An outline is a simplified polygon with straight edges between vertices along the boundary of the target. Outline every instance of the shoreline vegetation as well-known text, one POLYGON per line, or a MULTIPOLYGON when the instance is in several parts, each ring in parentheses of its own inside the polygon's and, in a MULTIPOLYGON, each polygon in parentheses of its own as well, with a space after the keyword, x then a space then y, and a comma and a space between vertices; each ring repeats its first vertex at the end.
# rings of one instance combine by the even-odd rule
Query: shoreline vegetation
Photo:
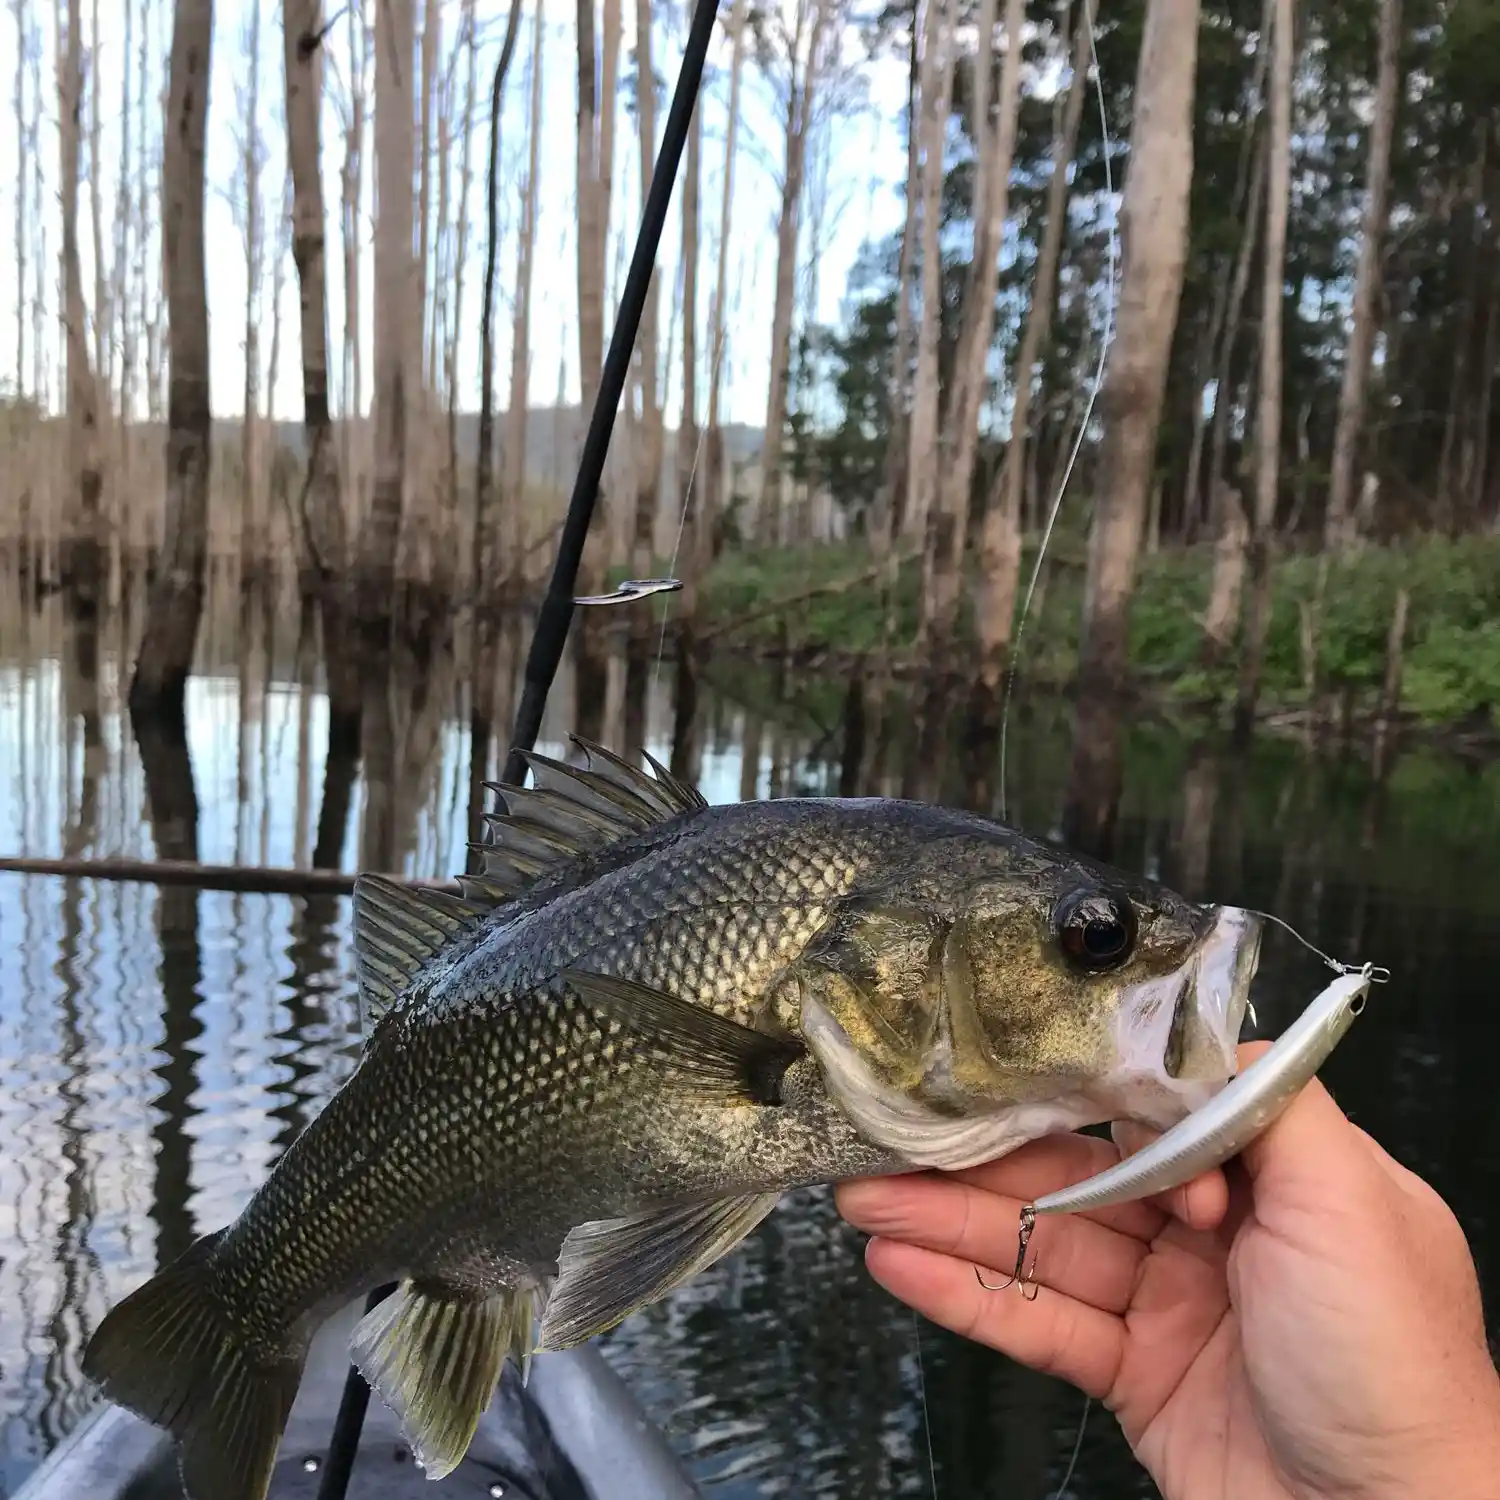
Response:
MULTIPOLYGON (((1456 539, 1423 538, 1364 547, 1328 564, 1314 552, 1282 555, 1271 566, 1271 604, 1262 670, 1259 723, 1338 727, 1387 718, 1428 733, 1451 733, 1500 745, 1500 537, 1473 536, 1456 539)), ((921 671, 930 659, 920 641, 920 562, 909 559, 892 572, 857 545, 728 554, 704 578, 701 635, 714 646, 846 667, 858 659, 888 654, 896 676, 921 671)), ((1202 624, 1212 588, 1213 553, 1205 546, 1162 549, 1143 558, 1131 614, 1125 691, 1168 711, 1228 716, 1235 705, 1242 641, 1236 636, 1217 657, 1206 651, 1202 624)), ((1081 538, 1057 537, 1049 550, 1025 624, 1016 671, 1031 689, 1069 690, 1076 684, 1085 556, 1081 538)), ((960 622, 949 670, 961 676, 973 660, 974 632, 960 622)), ((1024 550, 1022 577, 1029 581, 1036 557, 1034 540, 1024 550)))

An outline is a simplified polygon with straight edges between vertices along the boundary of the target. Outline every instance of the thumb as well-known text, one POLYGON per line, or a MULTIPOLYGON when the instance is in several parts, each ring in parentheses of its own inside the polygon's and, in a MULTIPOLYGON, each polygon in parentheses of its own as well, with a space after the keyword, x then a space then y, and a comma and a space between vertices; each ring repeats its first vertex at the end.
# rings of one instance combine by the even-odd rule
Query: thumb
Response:
MULTIPOLYGON (((1330 1181, 1346 1180, 1344 1173, 1362 1175, 1370 1166, 1370 1153, 1323 1083, 1314 1076, 1273 1123, 1242 1150, 1241 1159, 1253 1184, 1283 1190, 1312 1186, 1326 1193, 1330 1181)), ((1268 1048, 1268 1043, 1252 1043, 1240 1048, 1240 1063, 1242 1068, 1268 1048)))

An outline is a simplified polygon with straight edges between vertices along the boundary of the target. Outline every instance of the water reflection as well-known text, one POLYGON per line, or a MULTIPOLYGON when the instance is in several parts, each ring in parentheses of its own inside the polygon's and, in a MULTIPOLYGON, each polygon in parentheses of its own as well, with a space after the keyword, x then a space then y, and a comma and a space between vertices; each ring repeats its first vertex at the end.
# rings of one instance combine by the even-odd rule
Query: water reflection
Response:
MULTIPOLYGON (((84 1408, 78 1351, 107 1306, 197 1234, 228 1220, 352 1066, 354 1019, 346 901, 0 876, 0 1448, 0 1495, 20 1479, 84 1408)), ((1488 1000, 1500 948, 1492 914, 1500 903, 1500 769, 1385 745, 1381 777, 1361 755, 1319 760, 1301 743, 1267 740, 1239 758, 1204 736, 1023 698, 1011 713, 1005 793, 1011 819, 1045 837, 1068 831, 1192 893, 1271 907, 1334 952, 1385 962, 1395 975, 1327 1071, 1331 1084, 1367 1129, 1449 1195, 1475 1241, 1487 1289, 1500 1286, 1500 1233, 1492 1232, 1500 1138, 1491 1065, 1499 1022, 1488 1000)), ((497 775, 526 642, 514 625, 395 643, 389 672, 365 681, 363 743, 330 732, 315 630, 292 601, 213 592, 183 726, 131 725, 122 700, 133 627, 127 615, 70 623, 54 603, 23 611, 0 584, 0 851, 39 854, 124 854, 451 874, 463 866, 474 788, 497 775)), ((1061 1478, 1082 1408, 1075 1393, 917 1322, 863 1276, 859 1238, 838 1220, 826 1191, 794 1194, 740 1253, 614 1333, 605 1348, 668 1430, 707 1493, 718 1497, 920 1495, 1038 1500, 1061 1478)), ((562 755, 565 729, 647 747, 716 802, 757 795, 910 794, 996 810, 1002 792, 993 704, 949 701, 871 659, 837 679, 669 650, 658 660, 656 627, 615 640, 596 615, 554 694, 541 748, 562 755)), ((1080 1496, 1151 1495, 1106 1415, 1094 1411, 1071 1492, 1080 1496)), ((1315 961, 1285 941, 1269 941, 1257 1005, 1270 1030, 1321 980, 1315 961)))

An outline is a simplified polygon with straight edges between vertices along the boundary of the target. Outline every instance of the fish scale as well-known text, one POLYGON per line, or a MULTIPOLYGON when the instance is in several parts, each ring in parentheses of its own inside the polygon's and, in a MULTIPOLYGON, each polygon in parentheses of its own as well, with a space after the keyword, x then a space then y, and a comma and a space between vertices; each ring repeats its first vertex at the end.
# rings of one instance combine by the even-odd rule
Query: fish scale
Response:
MULTIPOLYGON (((1164 1077, 1164 1046, 1175 1008, 1210 1004, 1195 978, 1215 940, 1212 914, 1157 886, 1087 862, 972 814, 890 799, 806 799, 710 807, 692 790, 589 746, 583 771, 532 757, 539 790, 503 788, 480 878, 464 878, 465 900, 362 876, 355 891, 355 949, 366 1043, 355 1072, 276 1164, 243 1212, 113 1309, 89 1343, 84 1366, 108 1396, 173 1429, 190 1500, 261 1500, 312 1330, 335 1307, 381 1282, 401 1283, 356 1329, 353 1357, 405 1426, 415 1455, 436 1478, 460 1460, 505 1359, 583 1341, 661 1296, 734 1247, 790 1188, 928 1164, 960 1165, 1129 1104, 1144 1077, 1156 1112, 1199 1087, 1164 1077), (1070 957, 1055 917, 1078 892, 1130 908, 1141 942, 1106 973, 1070 957)), ((1221 1043, 1241 996, 1240 967, 1219 958, 1235 995, 1198 1028, 1221 1043)))

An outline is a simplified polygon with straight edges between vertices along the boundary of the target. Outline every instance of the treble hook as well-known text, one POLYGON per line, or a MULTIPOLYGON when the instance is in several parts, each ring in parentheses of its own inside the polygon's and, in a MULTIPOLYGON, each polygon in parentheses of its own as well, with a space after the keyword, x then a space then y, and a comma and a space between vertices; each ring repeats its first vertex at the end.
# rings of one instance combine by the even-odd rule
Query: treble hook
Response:
POLYGON ((631 579, 622 581, 614 590, 604 594, 574 597, 574 605, 591 606, 609 605, 629 602, 659 593, 680 591, 683 586, 681 580, 669 577, 649 579, 631 579))
POLYGON ((1025 1265, 1027 1252, 1036 1221, 1036 1210, 1032 1205, 1026 1205, 1021 1209, 1018 1239, 1018 1251, 1014 1271, 1008 1279, 998 1284, 987 1283, 978 1265, 973 1266, 978 1284, 987 1291, 1003 1290, 1014 1284, 1019 1284, 1024 1300, 1035 1301, 1040 1291, 1036 1281, 1037 1262, 1034 1258, 1029 1268, 1025 1265))

